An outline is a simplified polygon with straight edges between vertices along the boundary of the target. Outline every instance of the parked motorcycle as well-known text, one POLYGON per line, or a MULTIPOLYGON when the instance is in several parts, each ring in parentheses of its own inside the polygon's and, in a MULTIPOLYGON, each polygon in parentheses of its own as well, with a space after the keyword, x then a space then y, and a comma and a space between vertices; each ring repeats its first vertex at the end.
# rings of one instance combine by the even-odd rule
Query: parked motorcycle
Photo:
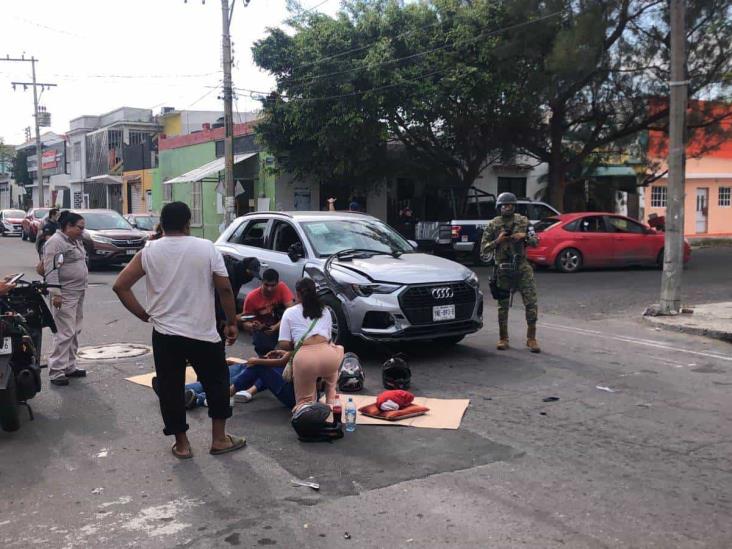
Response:
POLYGON ((49 288, 57 286, 40 281, 29 282, 22 280, 23 275, 17 275, 11 280, 17 286, 0 300, 0 428, 6 431, 17 431, 20 427, 18 407, 22 405, 28 409, 31 421, 34 413, 27 401, 33 398, 41 389, 40 363, 43 328, 48 327, 55 334, 56 326, 45 300, 49 288))

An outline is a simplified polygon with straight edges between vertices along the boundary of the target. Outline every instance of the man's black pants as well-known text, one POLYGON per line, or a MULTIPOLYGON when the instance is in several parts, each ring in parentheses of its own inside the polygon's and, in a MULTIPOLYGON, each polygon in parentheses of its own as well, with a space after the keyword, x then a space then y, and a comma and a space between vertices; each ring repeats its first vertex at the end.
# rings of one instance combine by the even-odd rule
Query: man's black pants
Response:
POLYGON ((165 435, 174 435, 188 430, 184 397, 185 371, 187 363, 191 364, 203 386, 207 399, 209 417, 215 419, 226 419, 232 416, 229 395, 230 380, 223 342, 214 343, 178 336, 164 335, 153 330, 152 341, 161 413, 163 418, 165 435))

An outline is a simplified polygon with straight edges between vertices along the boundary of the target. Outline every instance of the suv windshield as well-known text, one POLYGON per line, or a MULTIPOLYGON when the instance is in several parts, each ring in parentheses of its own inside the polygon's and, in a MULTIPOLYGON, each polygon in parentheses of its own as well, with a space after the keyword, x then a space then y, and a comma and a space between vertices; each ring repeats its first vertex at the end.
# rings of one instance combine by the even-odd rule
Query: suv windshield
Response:
POLYGON ((23 211, 19 210, 5 210, 4 213, 4 217, 7 218, 21 218, 25 217, 25 213, 23 211))
POLYGON ((35 218, 40 219, 41 219, 47 215, 49 211, 49 209, 36 209, 35 211, 34 209, 34 214, 35 218))
POLYGON ((147 231, 154 231, 156 225, 159 221, 159 218, 156 216, 135 216, 134 221, 139 229, 147 231))
POLYGON ((412 246, 401 236, 385 224, 371 220, 331 220, 325 219, 321 221, 303 222, 302 226, 317 255, 323 257, 348 249, 359 249, 390 253, 396 250, 403 253, 413 252, 412 246))
POLYGON ((119 214, 111 212, 88 212, 81 214, 84 217, 87 230, 112 230, 116 229, 123 230, 131 230, 132 228, 130 224, 119 214))

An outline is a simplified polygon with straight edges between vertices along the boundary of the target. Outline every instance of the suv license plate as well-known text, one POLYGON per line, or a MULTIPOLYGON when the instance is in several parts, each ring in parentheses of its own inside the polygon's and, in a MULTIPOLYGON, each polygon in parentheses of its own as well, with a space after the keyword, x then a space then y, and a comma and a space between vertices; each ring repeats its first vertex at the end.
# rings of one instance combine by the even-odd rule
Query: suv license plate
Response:
POLYGON ((441 321, 454 320, 455 318, 455 305, 446 305, 442 306, 433 306, 433 321, 437 322, 441 321))
POLYGON ((2 341, 2 345, 0 348, 0 355, 8 355, 12 354, 12 341, 10 337, 5 337, 2 341))
POLYGON ((137 252, 139 250, 129 249, 126 252, 127 255, 130 256, 134 256, 137 252))

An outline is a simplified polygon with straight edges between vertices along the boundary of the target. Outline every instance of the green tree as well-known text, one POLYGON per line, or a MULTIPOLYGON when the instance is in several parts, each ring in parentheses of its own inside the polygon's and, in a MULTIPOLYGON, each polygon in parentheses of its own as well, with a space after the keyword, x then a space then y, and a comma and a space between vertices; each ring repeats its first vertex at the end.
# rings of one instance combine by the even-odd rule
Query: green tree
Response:
POLYGON ((3 173, 4 170, 9 170, 13 162, 15 155, 15 151, 14 147, 5 144, 2 138, 0 138, 0 173, 3 173))
POLYGON ((524 125, 538 116, 534 100, 522 92, 524 68, 494 56, 498 36, 491 31, 504 25, 504 10, 497 2, 450 0, 410 3, 391 0, 349 1, 335 19, 318 14, 306 13, 292 20, 294 35, 275 28, 253 48, 255 62, 277 78, 277 91, 264 100, 264 119, 256 128, 265 145, 283 158, 283 167, 298 175, 315 174, 323 180, 371 181, 384 175, 390 167, 387 143, 402 143, 413 166, 434 178, 467 188, 490 162, 513 153, 513 142, 505 136, 518 134, 524 125))
MULTIPOLYGON (((392 0, 349 0, 335 19, 305 11, 291 19, 292 34, 276 28, 253 47, 256 64, 276 76, 277 90, 264 101, 264 119, 257 129, 266 146, 285 159, 282 167, 299 175, 313 174, 324 180, 354 179, 368 182, 388 171, 387 142, 403 143, 411 161, 435 178, 468 187, 489 163, 521 151, 549 165, 548 196, 561 209, 567 183, 611 147, 628 145, 642 131, 665 128, 668 114, 666 99, 669 89, 669 47, 667 1, 663 0, 426 0, 417 3, 392 0)), ((732 0, 693 0, 688 3, 689 98, 724 99, 732 69, 732 0)), ((710 148, 720 141, 720 123, 730 112, 708 103, 691 111, 690 125, 707 137, 710 148)))
POLYGON ((12 171, 12 175, 16 182, 21 185, 30 185, 33 181, 28 171, 27 152, 22 150, 17 152, 14 158, 12 171))
MULTIPOLYGON (((537 159, 549 165, 548 195, 551 202, 562 209, 568 180, 580 172, 596 153, 628 140, 647 130, 666 130, 668 118, 670 34, 667 1, 613 0, 573 1, 569 0, 517 0, 508 4, 512 20, 519 21, 528 13, 543 14, 561 12, 562 17, 543 20, 530 34, 507 32, 504 45, 507 58, 521 58, 531 69, 527 89, 539 102, 544 112, 542 122, 526 134, 521 146, 537 159)), ((730 0, 691 0, 687 5, 687 22, 689 99, 723 99, 729 88, 729 73, 732 66, 732 11, 730 0)), ((705 144, 703 150, 714 148, 728 135, 721 124, 732 112, 708 101, 689 111, 689 126, 705 144)))

